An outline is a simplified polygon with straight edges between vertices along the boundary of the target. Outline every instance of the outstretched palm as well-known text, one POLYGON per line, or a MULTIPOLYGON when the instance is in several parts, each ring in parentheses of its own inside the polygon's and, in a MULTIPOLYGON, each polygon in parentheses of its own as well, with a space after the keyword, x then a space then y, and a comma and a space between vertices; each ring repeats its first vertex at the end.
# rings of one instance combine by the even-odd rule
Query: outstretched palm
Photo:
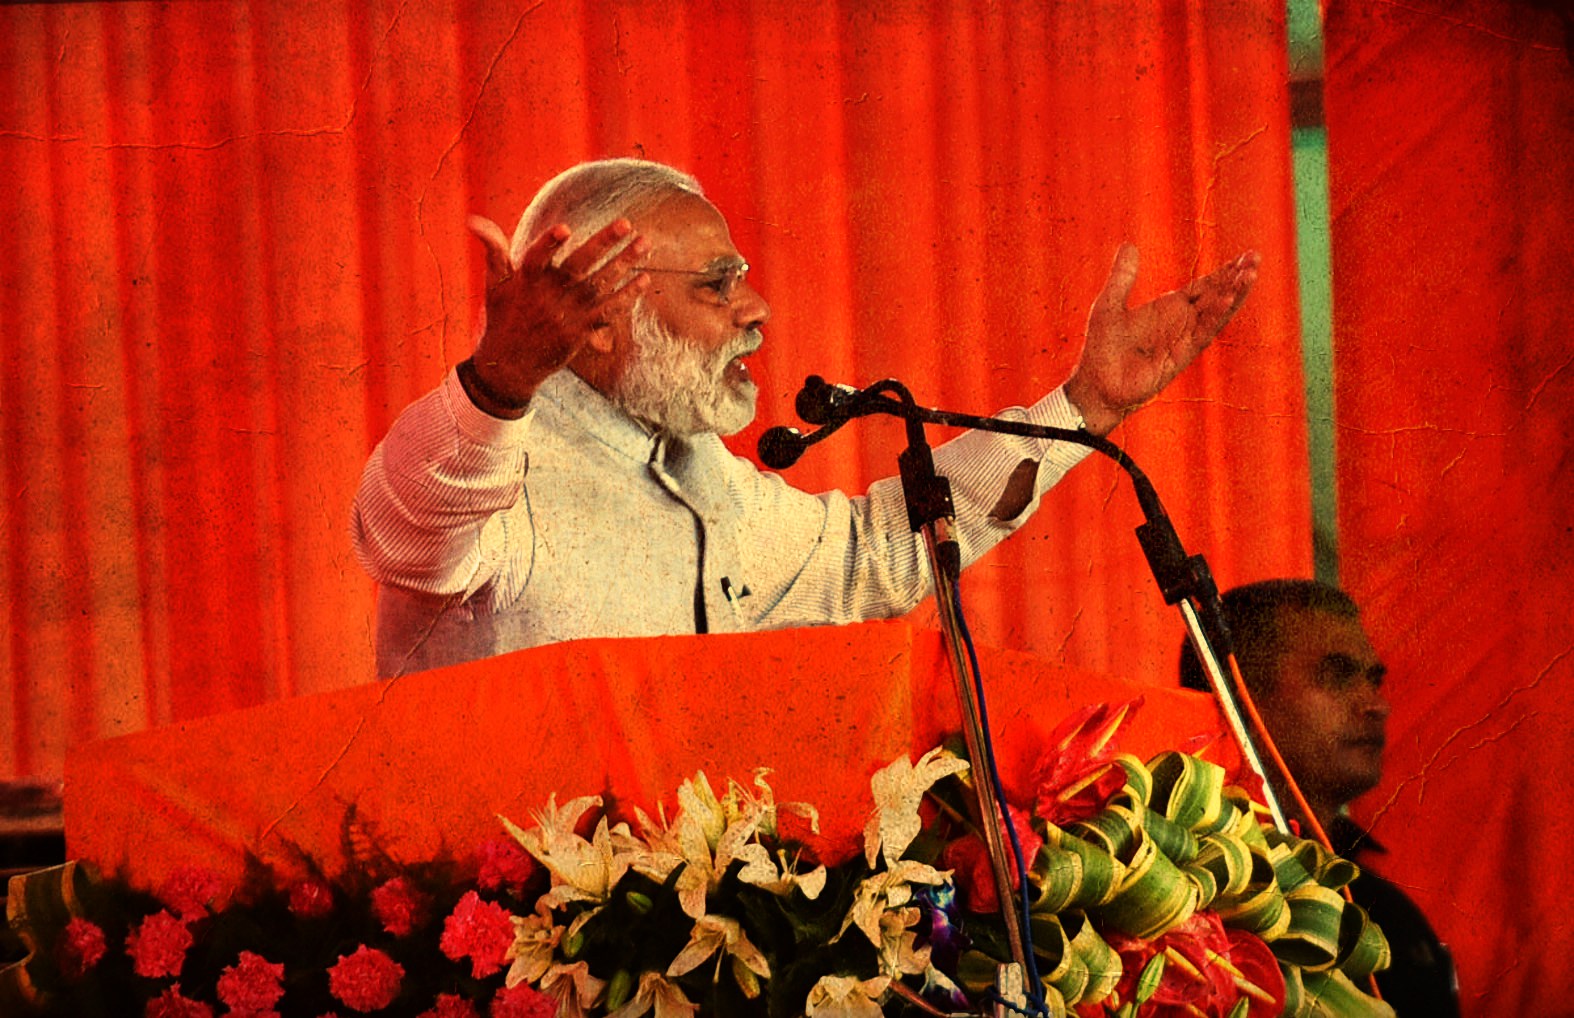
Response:
POLYGON ((1205 276, 1134 309, 1126 306, 1138 273, 1138 251, 1129 243, 1120 247, 1104 289, 1090 310, 1085 347, 1080 360, 1066 386, 1067 395, 1082 414, 1089 431, 1106 435, 1129 413, 1158 394, 1213 340, 1244 300, 1256 278, 1260 257, 1249 251, 1205 276))

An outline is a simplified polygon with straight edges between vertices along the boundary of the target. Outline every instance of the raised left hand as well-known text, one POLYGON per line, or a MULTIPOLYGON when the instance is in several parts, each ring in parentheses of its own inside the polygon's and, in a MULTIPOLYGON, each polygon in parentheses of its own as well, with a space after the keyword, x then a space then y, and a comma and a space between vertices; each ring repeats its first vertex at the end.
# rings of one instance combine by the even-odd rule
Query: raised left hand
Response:
POLYGON ((1094 434, 1106 435, 1131 412, 1154 397, 1205 349, 1244 301, 1257 276, 1260 255, 1250 251, 1180 289, 1162 295, 1136 309, 1126 306, 1137 276, 1139 260, 1136 247, 1128 243, 1120 247, 1106 285, 1090 310, 1085 346, 1078 364, 1066 385, 1066 394, 1082 415, 1087 429, 1094 434))

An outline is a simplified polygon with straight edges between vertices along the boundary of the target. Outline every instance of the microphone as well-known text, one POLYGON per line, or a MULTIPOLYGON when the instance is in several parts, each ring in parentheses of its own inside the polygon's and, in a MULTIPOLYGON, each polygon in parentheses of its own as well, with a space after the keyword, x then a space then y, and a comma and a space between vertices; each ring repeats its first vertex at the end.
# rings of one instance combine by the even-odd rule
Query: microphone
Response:
POLYGON ((844 408, 863 395, 863 391, 844 384, 831 384, 816 374, 807 377, 795 400, 795 409, 801 420, 814 425, 824 425, 840 417, 844 408))
POLYGON ((762 462, 771 470, 782 470, 790 467, 798 461, 811 443, 796 428, 777 426, 768 429, 762 434, 757 444, 757 452, 762 462))

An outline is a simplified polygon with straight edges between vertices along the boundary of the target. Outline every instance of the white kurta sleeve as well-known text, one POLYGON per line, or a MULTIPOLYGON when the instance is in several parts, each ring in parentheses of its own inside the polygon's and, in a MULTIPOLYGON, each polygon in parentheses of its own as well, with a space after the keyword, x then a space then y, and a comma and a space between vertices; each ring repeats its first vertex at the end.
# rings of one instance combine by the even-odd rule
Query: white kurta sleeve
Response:
MULTIPOLYGON (((920 539, 910 530, 900 479, 888 478, 875 482, 864 496, 850 498, 837 491, 809 497, 772 474, 758 474, 747 497, 741 542, 755 561, 762 588, 751 606, 756 626, 767 628, 846 622, 903 615, 931 591, 932 581, 920 539)), ((1041 496, 1088 454, 1085 447, 1063 442, 970 431, 935 450, 936 472, 950 480, 956 516, 953 533, 966 566, 1020 527, 1032 515, 1041 496), (1025 476, 1030 482, 1021 493, 1013 490, 1012 479, 1025 476)), ((1029 408, 1010 408, 997 415, 1034 424, 1076 429, 1083 421, 1059 388, 1029 408)))
POLYGON ((489 583, 502 589, 514 586, 522 564, 528 566, 529 534, 513 534, 507 517, 521 497, 528 460, 525 446, 532 417, 505 421, 487 415, 472 404, 452 370, 440 386, 405 408, 366 463, 352 511, 352 539, 362 565, 376 581, 428 594, 469 596, 489 583))

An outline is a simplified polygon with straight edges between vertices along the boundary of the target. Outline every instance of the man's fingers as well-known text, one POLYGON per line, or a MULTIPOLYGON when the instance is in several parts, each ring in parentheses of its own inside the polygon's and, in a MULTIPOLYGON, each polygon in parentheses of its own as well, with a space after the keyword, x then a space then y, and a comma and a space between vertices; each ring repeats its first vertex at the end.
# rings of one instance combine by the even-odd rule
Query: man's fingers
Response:
POLYGON ((514 263, 522 271, 538 271, 548 266, 554 254, 571 236, 571 229, 566 224, 556 224, 536 237, 514 257, 514 263))
POLYGON ((509 259, 508 240, 499 226, 494 222, 482 216, 472 215, 467 218, 467 226, 482 243, 485 251, 489 274, 495 279, 505 278, 513 271, 509 259))
POLYGON ((1203 296, 1199 309, 1202 328, 1215 333, 1223 327, 1244 302, 1257 278, 1257 269, 1261 256, 1250 250, 1222 268, 1215 274, 1218 278, 1203 296))
MULTIPOLYGON (((617 254, 584 271, 583 277, 570 284, 587 304, 600 304, 619 294, 635 281, 646 278, 635 266, 650 250, 650 241, 635 234, 617 254)), ((564 270, 571 280, 575 279, 580 252, 576 251, 565 263, 564 270)), ((613 237, 614 242, 626 240, 628 233, 613 237)))
POLYGON ((631 277, 601 300, 595 310, 595 315, 592 326, 597 329, 606 328, 622 316, 628 314, 638 296, 648 288, 650 277, 642 272, 631 277))
POLYGON ((640 290, 644 288, 644 282, 648 282, 648 277, 640 271, 638 265, 650 251, 651 243, 646 237, 637 235, 617 254, 599 267, 592 276, 599 291, 605 296, 621 293, 636 282, 641 282, 640 290))
POLYGON ((1138 249, 1131 243, 1125 241, 1118 249, 1108 278, 1104 288, 1098 299, 1098 305, 1107 310, 1118 311, 1126 308, 1128 299, 1137 277, 1139 265, 1138 249))
POLYGON ((570 278, 583 279, 589 276, 606 261, 611 253, 628 242, 633 234, 633 227, 627 219, 621 218, 612 222, 589 238, 562 261, 562 269, 570 278))
POLYGON ((1257 280, 1261 257, 1257 251, 1247 251, 1237 261, 1238 268, 1237 285, 1234 303, 1234 307, 1238 308, 1244 301, 1257 280))

